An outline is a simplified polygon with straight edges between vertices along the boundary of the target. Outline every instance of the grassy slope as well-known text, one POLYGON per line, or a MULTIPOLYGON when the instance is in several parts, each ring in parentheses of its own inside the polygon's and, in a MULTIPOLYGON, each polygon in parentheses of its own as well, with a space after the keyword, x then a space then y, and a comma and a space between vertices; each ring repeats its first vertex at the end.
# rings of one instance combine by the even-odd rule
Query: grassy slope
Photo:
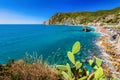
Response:
POLYGON ((74 24, 72 25, 77 24, 87 24, 92 22, 96 23, 97 22, 101 22, 101 24, 105 23, 112 24, 118 24, 119 23, 120 15, 120 7, 118 8, 117 8, 110 10, 102 10, 95 12, 76 12, 62 13, 57 13, 54 15, 47 21, 44 23, 53 24, 74 24))

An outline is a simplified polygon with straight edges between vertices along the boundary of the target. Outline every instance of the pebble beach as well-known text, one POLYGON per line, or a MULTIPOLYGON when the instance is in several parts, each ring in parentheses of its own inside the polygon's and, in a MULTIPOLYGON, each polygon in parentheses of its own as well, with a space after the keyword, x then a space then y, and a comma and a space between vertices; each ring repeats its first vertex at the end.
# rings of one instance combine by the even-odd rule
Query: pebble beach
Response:
POLYGON ((112 31, 107 30, 105 27, 100 28, 102 27, 98 27, 97 31, 101 34, 101 36, 96 44, 101 48, 102 54, 101 53, 99 57, 103 60, 103 65, 102 66, 104 70, 108 77, 109 76, 116 77, 120 79, 120 50, 119 47, 120 49, 119 45, 119 41, 120 39, 118 38, 117 37, 118 40, 114 39, 116 40, 111 40, 111 32, 114 32, 112 31))

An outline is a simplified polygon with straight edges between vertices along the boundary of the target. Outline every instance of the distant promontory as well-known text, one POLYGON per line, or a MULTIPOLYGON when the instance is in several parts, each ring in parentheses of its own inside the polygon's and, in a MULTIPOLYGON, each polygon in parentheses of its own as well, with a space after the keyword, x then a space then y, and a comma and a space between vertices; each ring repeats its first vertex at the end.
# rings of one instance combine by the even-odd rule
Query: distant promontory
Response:
POLYGON ((113 25, 120 26, 120 7, 117 8, 116 8, 109 10, 102 10, 94 12, 86 12, 88 11, 84 12, 75 12, 61 13, 63 12, 57 13, 51 17, 48 21, 45 21, 44 24, 55 24, 70 25, 93 25, 98 26, 109 25, 113 25))

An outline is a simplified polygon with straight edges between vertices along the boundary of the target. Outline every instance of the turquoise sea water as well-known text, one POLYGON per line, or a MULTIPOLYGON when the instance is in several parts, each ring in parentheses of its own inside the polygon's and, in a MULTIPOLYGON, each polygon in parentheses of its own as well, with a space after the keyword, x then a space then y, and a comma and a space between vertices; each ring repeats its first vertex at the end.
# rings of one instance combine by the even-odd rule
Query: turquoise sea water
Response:
POLYGON ((37 52, 39 56, 40 55, 43 55, 43 58, 49 60, 47 61, 51 64, 58 64, 56 63, 62 64, 68 61, 67 57, 66 56, 67 51, 71 50, 72 46, 75 41, 80 41, 82 46, 81 50, 79 54, 77 54, 77 59, 79 59, 82 61, 88 57, 90 57, 92 51, 92 54, 97 54, 99 53, 99 49, 95 46, 94 42, 98 36, 99 38, 99 34, 94 32, 83 32, 81 27, 59 25, 60 26, 56 25, 0 25, 0 63, 5 63, 10 59, 20 59, 25 57, 25 53, 33 54, 33 52, 37 52))

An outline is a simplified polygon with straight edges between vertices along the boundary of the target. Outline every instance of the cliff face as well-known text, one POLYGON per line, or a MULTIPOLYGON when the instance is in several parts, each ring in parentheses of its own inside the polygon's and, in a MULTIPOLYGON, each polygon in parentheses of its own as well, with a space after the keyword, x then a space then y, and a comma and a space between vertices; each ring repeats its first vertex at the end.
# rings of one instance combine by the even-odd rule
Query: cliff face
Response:
POLYGON ((79 24, 88 25, 103 25, 107 24, 111 25, 109 24, 113 24, 117 25, 120 24, 120 7, 118 8, 117 8, 110 10, 103 10, 95 12, 77 12, 63 13, 57 13, 50 18, 49 20, 44 22, 44 24, 60 24, 75 25, 81 25, 79 24))

